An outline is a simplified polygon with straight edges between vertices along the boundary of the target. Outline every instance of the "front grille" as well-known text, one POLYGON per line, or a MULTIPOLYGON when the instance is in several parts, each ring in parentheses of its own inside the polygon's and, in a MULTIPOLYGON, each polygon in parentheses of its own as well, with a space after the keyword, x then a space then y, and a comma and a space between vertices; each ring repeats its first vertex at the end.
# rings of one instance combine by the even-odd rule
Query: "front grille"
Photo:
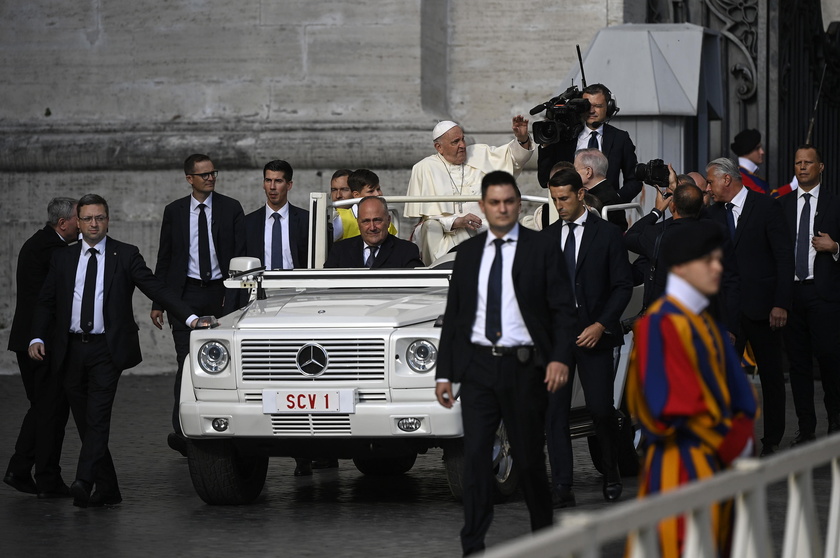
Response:
POLYGON ((240 344, 242 363, 242 379, 246 382, 291 381, 311 382, 316 381, 385 381, 385 341, 381 339, 333 339, 323 340, 301 339, 244 339, 240 344), (316 342, 327 352, 329 363, 324 373, 315 378, 305 375, 298 370, 295 359, 300 348, 307 343, 316 342))
POLYGON ((323 436, 351 436, 350 418, 349 414, 319 414, 291 415, 271 414, 271 421, 273 435, 295 436, 293 435, 306 436, 316 435, 323 436))

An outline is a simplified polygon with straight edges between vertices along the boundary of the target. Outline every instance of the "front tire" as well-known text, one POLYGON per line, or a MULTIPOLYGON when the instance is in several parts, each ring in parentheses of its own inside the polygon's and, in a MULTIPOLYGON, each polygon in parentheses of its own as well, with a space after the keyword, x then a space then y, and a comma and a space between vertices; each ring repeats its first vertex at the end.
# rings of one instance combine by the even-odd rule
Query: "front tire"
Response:
MULTIPOLYGON (((518 471, 515 467, 510 452, 510 446, 504 424, 500 423, 493 446, 493 467, 495 475, 494 498, 495 503, 502 503, 515 493, 518 487, 518 471)), ((443 457, 448 483, 452 496, 459 501, 463 499, 464 441, 460 439, 453 441, 445 447, 443 457)))
POLYGON ((259 495, 264 487, 268 464, 269 456, 243 456, 237 450, 231 440, 187 440, 188 462, 191 480, 198 496, 206 503, 212 505, 239 505, 252 503, 259 495))

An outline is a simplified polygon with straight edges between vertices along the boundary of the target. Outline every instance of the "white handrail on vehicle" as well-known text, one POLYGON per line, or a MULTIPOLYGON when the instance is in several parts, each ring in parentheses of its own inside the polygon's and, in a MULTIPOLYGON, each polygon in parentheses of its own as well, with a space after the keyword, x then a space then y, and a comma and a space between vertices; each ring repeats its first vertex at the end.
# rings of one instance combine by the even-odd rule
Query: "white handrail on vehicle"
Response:
POLYGON ((782 558, 840 558, 840 433, 825 438, 760 460, 751 458, 737 460, 732 469, 705 480, 692 483, 670 492, 624 503, 594 512, 562 513, 562 522, 559 526, 501 544, 490 549, 484 554, 484 558, 599 557, 605 543, 629 539, 633 542, 630 555, 634 558, 659 558, 657 527, 659 522, 670 517, 684 516, 687 532, 683 558, 709 558, 714 557, 709 508, 712 503, 733 499, 735 503, 735 523, 731 556, 741 558, 767 558, 775 555, 770 537, 766 492, 768 485, 786 478, 788 482, 788 499, 782 558), (820 537, 813 488, 813 470, 826 463, 831 463, 831 491, 825 541, 820 537))

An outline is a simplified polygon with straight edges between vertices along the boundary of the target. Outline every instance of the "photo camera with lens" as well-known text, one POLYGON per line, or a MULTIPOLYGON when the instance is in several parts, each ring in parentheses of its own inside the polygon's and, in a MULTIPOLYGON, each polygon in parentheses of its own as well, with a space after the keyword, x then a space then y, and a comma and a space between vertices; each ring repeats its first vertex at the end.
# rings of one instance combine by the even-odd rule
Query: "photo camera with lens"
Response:
POLYGON ((553 144, 562 141, 570 141, 578 137, 584 125, 580 116, 590 111, 590 104, 589 100, 582 98, 582 93, 577 86, 571 86, 562 93, 546 102, 531 109, 530 114, 535 115, 545 110, 545 121, 535 122, 532 127, 535 144, 553 144))
POLYGON ((670 172, 668 167, 662 159, 654 159, 646 163, 641 163, 636 166, 634 174, 636 179, 642 181, 647 184, 666 189, 669 185, 669 176, 670 172))

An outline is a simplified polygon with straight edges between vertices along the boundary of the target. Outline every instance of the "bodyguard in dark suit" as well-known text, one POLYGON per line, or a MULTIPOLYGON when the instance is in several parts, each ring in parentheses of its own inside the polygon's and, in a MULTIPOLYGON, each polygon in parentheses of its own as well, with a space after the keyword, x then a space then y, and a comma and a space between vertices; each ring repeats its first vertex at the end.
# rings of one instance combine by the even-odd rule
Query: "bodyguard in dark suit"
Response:
POLYGON ((266 205, 250 213, 245 217, 246 239, 246 256, 260 258, 267 269, 290 269, 307 267, 309 212, 288 203, 288 193, 293 187, 293 169, 287 161, 273 160, 265 165, 263 175, 263 184, 266 196, 266 205))
POLYGON ((553 502, 556 507, 574 506, 575 500, 571 489, 573 481, 573 457, 569 425, 573 380, 576 366, 579 371, 587 407, 592 417, 601 452, 604 475, 603 493, 606 500, 615 501, 620 497, 622 489, 616 455, 618 444, 613 395, 614 371, 613 348, 624 343, 620 318, 631 297, 633 285, 630 265, 620 229, 587 210, 583 202, 585 191, 578 171, 564 170, 555 174, 549 181, 549 191, 561 219, 542 232, 563 249, 562 256, 571 280, 571 290, 577 306, 576 339, 569 364, 571 381, 550 396, 546 428, 553 487, 553 502))
POLYGON ((358 205, 358 222, 360 235, 337 242, 332 248, 324 266, 326 268, 405 268, 424 267, 417 245, 411 242, 397 238, 389 233, 391 219, 386 201, 381 197, 370 196, 362 199, 358 205))
MULTIPOLYGON (((225 289, 223 282, 228 275, 230 259, 245 255, 245 238, 244 213, 238 201, 215 192, 216 179, 218 172, 208 156, 195 153, 186 159, 184 165, 186 180, 191 185, 191 194, 167 205, 164 211, 155 274, 177 292, 185 304, 201 315, 220 317, 236 310, 240 294, 234 289, 225 289)), ((186 444, 181 430, 178 412, 183 364, 189 352, 189 329, 179 320, 170 320, 177 357, 177 362, 172 419, 174 432, 168 439, 169 446, 186 456, 186 444)), ((163 326, 163 308, 154 303, 150 315, 154 325, 160 330, 163 326)))
POLYGON ((618 111, 610 91, 603 84, 592 84, 584 89, 583 98, 590 101, 590 111, 582 116, 582 120, 585 125, 578 137, 572 140, 540 146, 538 154, 538 181, 543 188, 547 187, 550 171, 554 164, 560 161, 573 161, 576 150, 590 147, 599 149, 607 156, 609 164, 606 179, 612 187, 618 189, 619 177, 623 173, 623 186, 618 191, 623 202, 631 202, 642 190, 642 182, 635 178, 635 168, 638 162, 635 152, 635 148, 627 132, 604 123, 618 111))
POLYGON ((793 260, 793 243, 786 228, 781 206, 777 200, 745 188, 741 182, 741 176, 737 166, 730 159, 720 158, 709 163, 706 168, 708 184, 715 202, 709 209, 709 216, 726 226, 732 238, 740 281, 740 296, 741 306, 740 329, 736 343, 736 352, 741 355, 748 341, 755 355, 763 396, 764 435, 761 456, 774 453, 782 439, 785 427, 785 385, 781 362, 781 330, 787 323, 792 297, 794 271, 793 260))
POLYGON ((60 474, 60 456, 69 409, 60 379, 50 373, 49 363, 34 361, 28 356, 28 348, 32 335, 32 315, 39 293, 47 275, 52 254, 75 240, 78 234, 76 200, 69 198, 53 198, 48 205, 48 221, 44 228, 40 229, 23 244, 18 257, 16 277, 17 294, 15 312, 10 333, 8 349, 15 352, 26 394, 30 406, 23 420, 12 457, 4 476, 4 482, 22 492, 37 493, 40 498, 68 496, 69 491, 60 474), (35 480, 30 474, 35 466, 35 480))
POLYGON ((795 171, 800 187, 789 195, 781 197, 781 201, 790 236, 793 240, 795 256, 795 274, 792 305, 787 324, 783 331, 790 364, 790 386, 798 419, 799 431, 791 446, 814 441, 817 422, 814 401, 813 358, 817 360, 824 392, 824 402, 828 419, 828 434, 840 431, 840 319, 840 246, 834 239, 840 239, 840 200, 820 184, 821 174, 824 168, 821 155, 815 147, 806 144, 798 149, 795 156, 795 171))
POLYGON ((454 383, 461 382, 460 402, 464 432, 464 465, 463 482, 465 525, 460 533, 464 555, 484 550, 484 539, 493 517, 493 490, 492 445, 500 420, 504 421, 534 531, 552 525, 553 517, 543 451, 546 390, 553 392, 568 381, 574 315, 568 282, 556 244, 547 237, 518 225, 521 197, 513 176, 502 171, 493 171, 483 178, 481 207, 489 224, 489 230, 460 244, 454 265, 441 334, 436 376, 437 380, 436 395, 442 405, 450 409, 455 401, 454 383))
POLYGON ((89 194, 79 200, 77 210, 83 240, 70 249, 56 251, 41 293, 33 322, 34 338, 29 347, 30 357, 41 362, 49 353, 52 372, 61 374, 82 444, 75 480, 70 487, 76 506, 119 504, 121 496, 113 463, 108 448, 111 412, 120 373, 141 363, 138 327, 133 318, 132 298, 135 287, 174 314, 175 318, 193 325, 197 319, 170 289, 150 271, 136 247, 106 237, 109 221, 108 204, 99 195, 89 194), (95 485, 96 493, 90 494, 95 485))

